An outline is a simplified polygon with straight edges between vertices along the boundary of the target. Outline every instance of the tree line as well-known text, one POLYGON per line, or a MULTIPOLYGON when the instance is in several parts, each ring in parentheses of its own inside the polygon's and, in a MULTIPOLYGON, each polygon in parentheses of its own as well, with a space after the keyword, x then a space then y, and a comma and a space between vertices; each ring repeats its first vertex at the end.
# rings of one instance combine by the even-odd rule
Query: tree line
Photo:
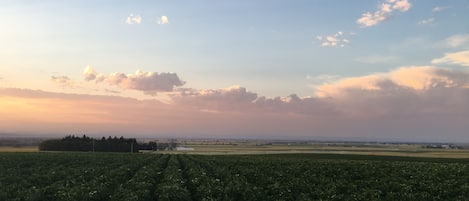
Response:
POLYGON ((139 146, 135 138, 125 138, 121 136, 120 138, 115 136, 113 137, 109 136, 108 138, 103 137, 98 140, 84 135, 81 137, 70 135, 60 139, 54 139, 43 141, 39 146, 39 150, 44 151, 73 151, 96 152, 138 152, 139 146))

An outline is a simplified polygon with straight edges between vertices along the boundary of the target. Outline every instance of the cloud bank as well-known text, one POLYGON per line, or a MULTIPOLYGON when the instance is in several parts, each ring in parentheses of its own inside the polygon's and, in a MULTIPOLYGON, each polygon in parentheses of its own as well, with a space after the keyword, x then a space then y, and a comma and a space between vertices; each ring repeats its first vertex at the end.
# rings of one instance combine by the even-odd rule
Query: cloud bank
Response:
POLYGON ((376 25, 387 20, 393 15, 395 11, 406 12, 412 7, 412 4, 407 1, 409 0, 386 0, 384 4, 383 2, 378 8, 378 10, 372 13, 370 12, 363 13, 361 18, 357 19, 356 22, 362 27, 371 27, 376 25))
POLYGON ((190 92, 185 91, 173 96, 174 101, 178 104, 190 105, 200 109, 222 111, 257 111, 294 114, 312 116, 329 116, 333 114, 346 118, 357 116, 366 117, 390 117, 404 115, 422 115, 431 110, 446 113, 448 109, 457 105, 463 111, 469 111, 464 108, 465 102, 469 101, 469 74, 463 71, 458 71, 427 66, 411 66, 401 68, 385 73, 379 73, 358 77, 343 78, 331 83, 320 84, 315 88, 316 94, 310 97, 300 97, 294 94, 284 97, 267 98, 238 86, 223 89, 194 91, 190 92))
POLYGON ((85 81, 94 81, 97 83, 106 82, 107 84, 117 86, 122 89, 129 89, 134 90, 141 91, 145 94, 151 95, 155 95, 159 92, 171 92, 177 87, 181 86, 185 84, 185 82, 181 80, 176 73, 167 73, 149 72, 137 71, 133 74, 126 74, 118 72, 112 73, 106 76, 101 74, 97 73, 95 69, 89 66, 84 70, 83 74, 85 81))
MULTIPOLYGON (((163 90, 174 90, 167 104, 154 100, 140 100, 115 96, 103 96, 55 93, 20 89, 0 89, 0 127, 9 132, 57 132, 62 135, 71 131, 80 131, 98 135, 106 133, 173 137, 177 136, 194 137, 256 137, 313 138, 318 136, 329 137, 348 137, 437 141, 469 141, 467 119, 469 119, 469 72, 428 66, 407 66, 390 71, 355 77, 335 77, 332 81, 316 86, 311 96, 303 97, 293 94, 283 97, 265 97, 240 86, 234 86, 221 89, 198 90, 194 89, 173 89, 174 84, 164 85, 163 90), (26 128, 22 125, 31 125, 26 128)), ((144 90, 161 90, 157 86, 141 84, 156 79, 162 79, 161 74, 138 72, 134 74, 113 73, 107 76, 101 75, 90 67, 84 70, 85 79, 91 82, 103 77, 102 81, 125 88, 144 90)), ((67 80, 56 76, 56 81, 67 80)))

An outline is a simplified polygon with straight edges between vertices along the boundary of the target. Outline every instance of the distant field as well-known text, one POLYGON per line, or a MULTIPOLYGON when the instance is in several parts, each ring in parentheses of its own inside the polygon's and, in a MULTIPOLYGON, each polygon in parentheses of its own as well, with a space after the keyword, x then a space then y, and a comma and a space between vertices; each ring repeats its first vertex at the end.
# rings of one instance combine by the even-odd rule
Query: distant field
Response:
MULTIPOLYGON (((442 158, 469 158, 469 149, 433 149, 425 148, 415 145, 392 145, 370 146, 335 146, 313 145, 257 145, 253 144, 233 145, 216 145, 212 144, 206 145, 196 144, 187 146, 195 149, 192 151, 165 151, 151 152, 153 153, 176 154, 215 155, 240 155, 263 154, 292 154, 299 153, 322 154, 340 154, 349 155, 347 154, 364 155, 391 156, 421 157, 442 158)), ((0 147, 0 152, 37 152, 39 151, 37 146, 14 147, 0 147)))
POLYGON ((236 154, 240 155, 251 154, 273 154, 292 153, 290 154, 299 153, 322 153, 345 154, 373 155, 390 156, 426 157, 455 158, 469 158, 469 149, 434 149, 422 148, 416 145, 385 145, 377 147, 363 146, 343 146, 303 145, 264 145, 260 146, 252 145, 239 145, 235 146, 231 145, 188 145, 188 147, 194 148, 194 151, 175 151, 163 152, 166 153, 183 153, 192 154, 215 155, 229 155, 236 154))
POLYGON ((17 147, 10 147, 0 146, 0 152, 38 152, 39 150, 37 146, 33 146, 17 147))
POLYGON ((368 200, 467 200, 469 196, 469 159, 414 158, 410 157, 329 154, 281 154, 259 155, 209 155, 105 153, 38 152, 40 153, 0 153, 0 200, 17 201, 54 200, 121 201, 212 200, 368 200))

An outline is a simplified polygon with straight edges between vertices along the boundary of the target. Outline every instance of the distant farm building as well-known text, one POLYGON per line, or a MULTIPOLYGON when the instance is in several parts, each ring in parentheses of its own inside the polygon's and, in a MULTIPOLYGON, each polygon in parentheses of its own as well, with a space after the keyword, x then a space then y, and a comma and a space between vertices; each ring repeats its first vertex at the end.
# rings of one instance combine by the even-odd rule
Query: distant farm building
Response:
POLYGON ((188 147, 176 147, 176 150, 179 151, 194 151, 194 148, 188 147))

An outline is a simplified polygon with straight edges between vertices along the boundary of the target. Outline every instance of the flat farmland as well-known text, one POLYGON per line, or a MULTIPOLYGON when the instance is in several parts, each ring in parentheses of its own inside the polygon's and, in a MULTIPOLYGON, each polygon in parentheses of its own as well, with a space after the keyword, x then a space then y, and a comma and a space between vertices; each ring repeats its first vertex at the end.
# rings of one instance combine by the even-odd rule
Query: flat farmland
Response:
POLYGON ((238 155, 261 154, 294 154, 299 153, 322 154, 346 154, 367 155, 390 156, 424 157, 451 158, 469 158, 469 149, 453 149, 423 148, 419 145, 390 145, 368 146, 359 145, 355 146, 346 146, 340 145, 336 146, 314 145, 257 145, 253 144, 233 145, 218 145, 210 144, 206 145, 200 144, 189 144, 187 147, 193 148, 193 151, 166 151, 163 153, 183 153, 192 154, 215 155, 238 155))
POLYGON ((469 196, 469 159, 429 158, 359 155, 327 154, 203 155, 171 154, 89 153, 40 152, 38 153, 0 153, 0 200, 18 201, 49 200, 106 200, 125 201, 204 200, 467 200, 469 196))
MULTIPOLYGON (((254 143, 250 143, 234 145, 230 144, 205 144, 189 143, 189 144, 181 146, 193 148, 191 151, 158 151, 154 152, 142 151, 146 153, 169 154, 183 154, 206 155, 235 155, 268 154, 341 154, 346 155, 350 154, 355 155, 388 156, 419 157, 442 158, 469 158, 469 149, 453 149, 431 148, 424 148, 420 145, 376 145, 370 146, 359 144, 353 146, 347 145, 339 145, 329 146, 321 144, 309 145, 299 145, 295 144, 291 145, 257 145, 254 143)), ((38 146, 26 146, 22 147, 0 146, 0 152, 39 152, 38 146)))
POLYGON ((39 150, 40 149, 36 146, 32 146, 18 147, 4 146, 0 146, 0 153, 3 152, 38 152, 39 150))

